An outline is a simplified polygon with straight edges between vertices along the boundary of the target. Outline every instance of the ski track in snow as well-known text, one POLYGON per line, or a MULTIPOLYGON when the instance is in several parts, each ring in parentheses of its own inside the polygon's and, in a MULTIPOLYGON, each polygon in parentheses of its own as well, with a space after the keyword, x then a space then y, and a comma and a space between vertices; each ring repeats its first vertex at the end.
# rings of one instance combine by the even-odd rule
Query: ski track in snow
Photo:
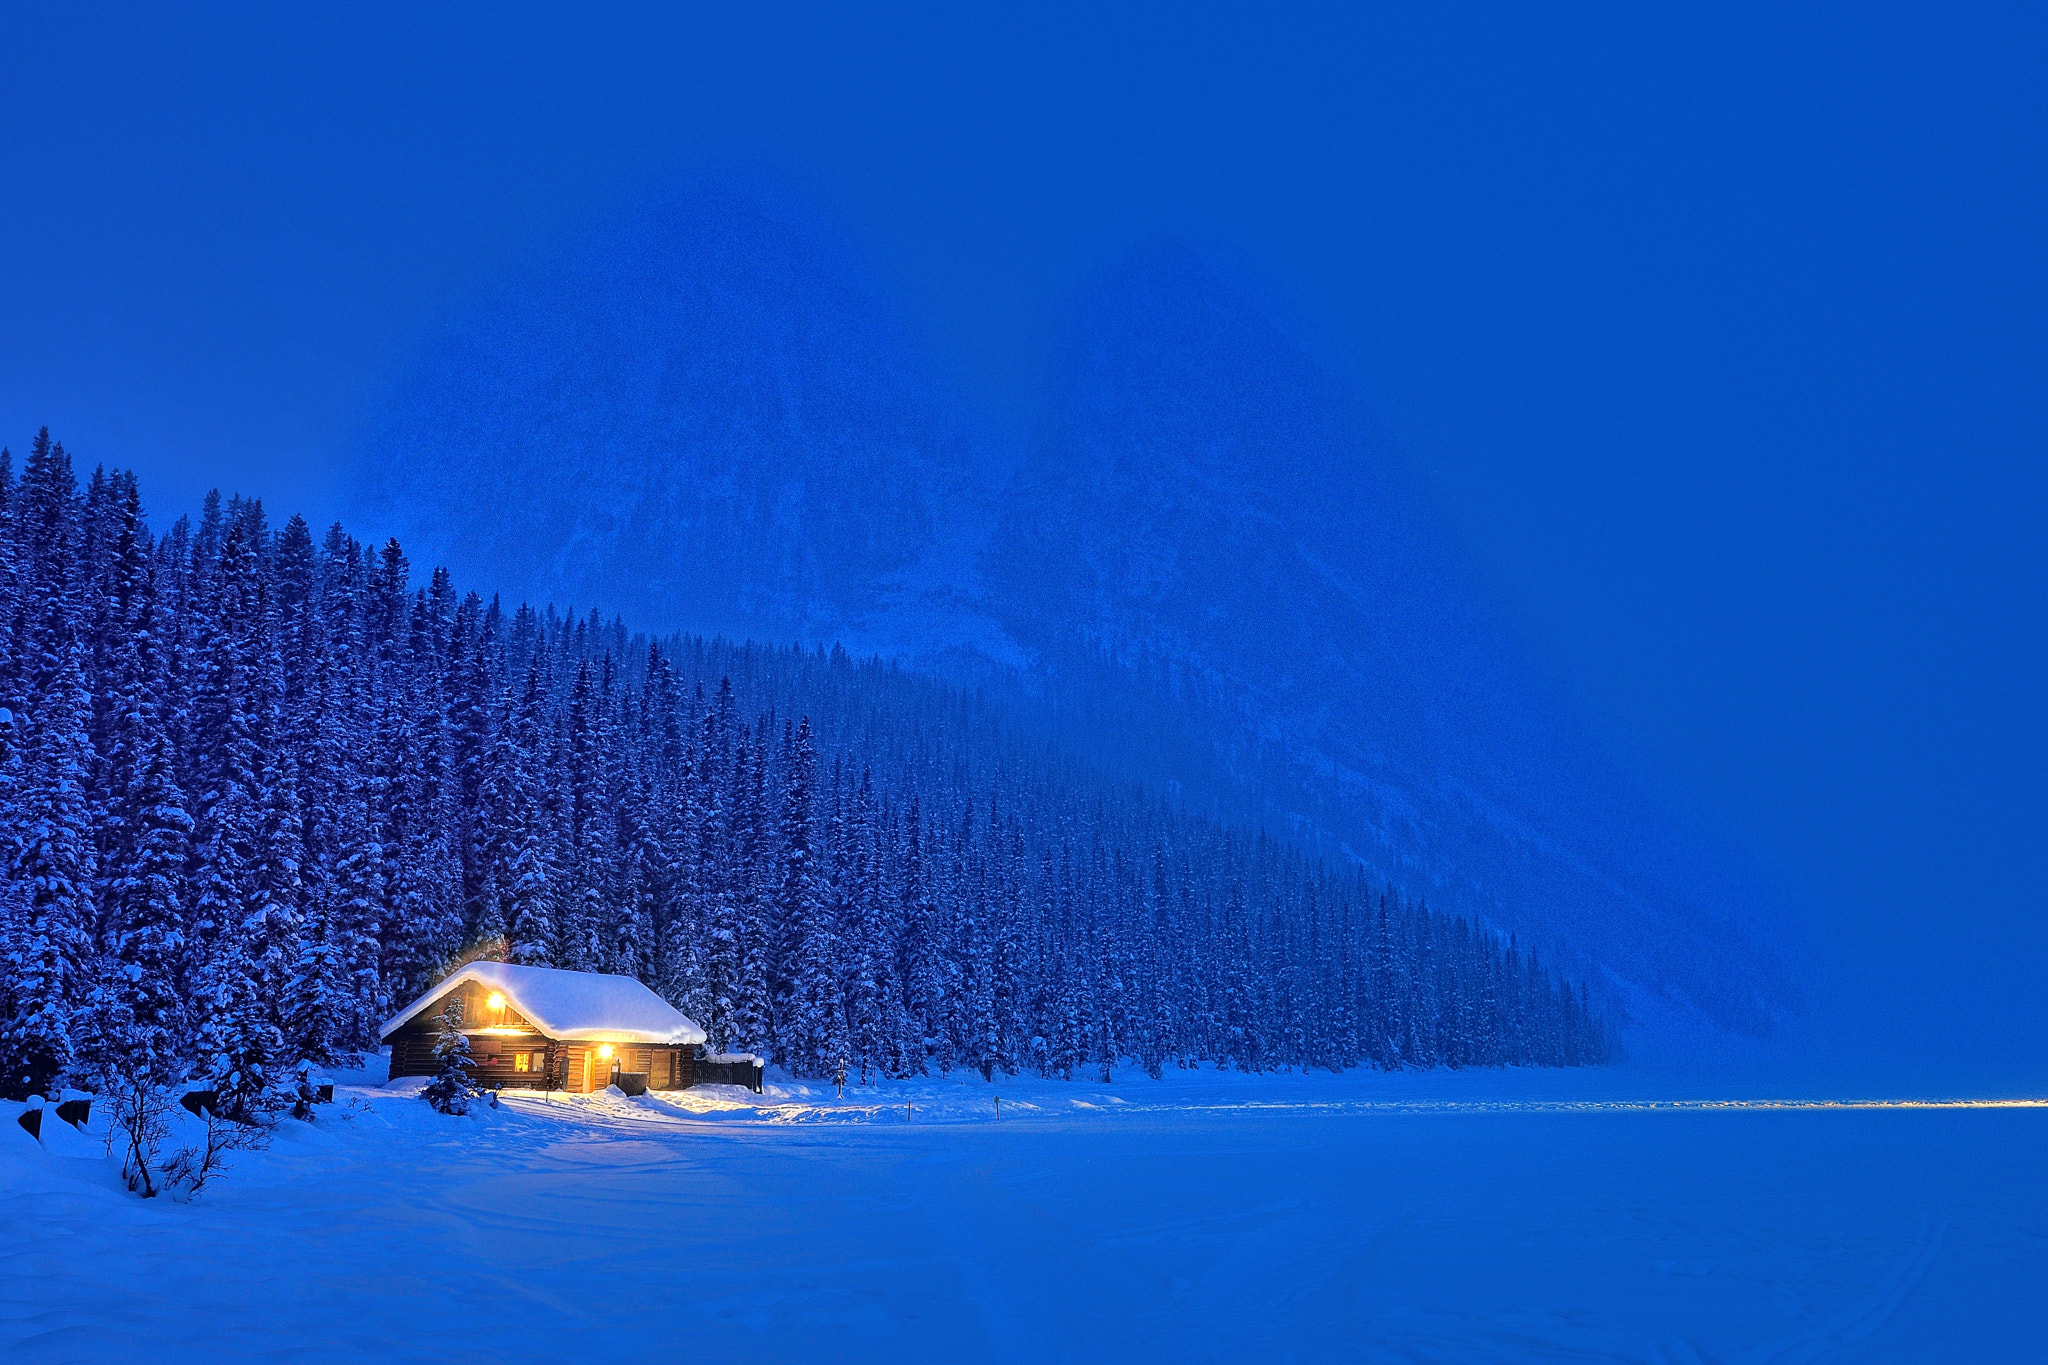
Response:
POLYGON ((142 1202, 121 1191, 99 1143, 55 1121, 40 1146, 10 1120, 0 1127, 0 1357, 26 1361, 748 1361, 1595 1361, 1775 1363, 2043 1359, 2048 1275, 2048 1100, 1646 1099, 1625 1067, 1617 1072, 1239 1077, 1211 1073, 1100 1083, 937 1081, 849 1089, 787 1082, 760 1096, 722 1086, 641 1098, 513 1096, 464 1120, 435 1115, 414 1096, 419 1083, 347 1086, 313 1126, 288 1122, 196 1203, 142 1202))

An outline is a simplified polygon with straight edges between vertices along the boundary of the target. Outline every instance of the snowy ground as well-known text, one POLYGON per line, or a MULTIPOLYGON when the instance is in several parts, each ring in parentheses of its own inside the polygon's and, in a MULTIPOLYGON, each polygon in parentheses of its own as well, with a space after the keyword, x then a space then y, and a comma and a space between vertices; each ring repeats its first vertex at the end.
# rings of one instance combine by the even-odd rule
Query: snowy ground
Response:
POLYGON ((1098 1085, 934 1083, 833 1096, 827 1087, 780 1086, 764 1097, 719 1087, 662 1097, 518 1098, 466 1120, 439 1117, 402 1087, 350 1086, 313 1126, 290 1123, 197 1203, 141 1202, 120 1191, 98 1145, 55 1122, 44 1146, 0 1121, 0 1351, 22 1360, 837 1361, 1284 1360, 1998 1361, 2048 1358, 2048 1108, 1651 1107, 1653 1077, 1622 1067, 1609 1072, 1245 1078, 1208 1073, 1098 1085))

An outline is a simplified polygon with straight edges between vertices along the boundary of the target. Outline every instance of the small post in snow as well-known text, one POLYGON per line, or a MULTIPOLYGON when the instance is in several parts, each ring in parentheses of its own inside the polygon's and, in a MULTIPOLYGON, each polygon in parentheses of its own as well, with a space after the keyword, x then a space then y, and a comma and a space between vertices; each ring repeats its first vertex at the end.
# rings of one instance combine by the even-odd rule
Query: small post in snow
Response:
POLYGON ((1000 1094, 994 1096, 995 1115, 996 1121, 1000 1121, 1000 1094))
POLYGON ((838 1062, 836 1077, 836 1082, 839 1098, 843 1100, 847 1074, 847 1064, 843 1055, 838 1062))

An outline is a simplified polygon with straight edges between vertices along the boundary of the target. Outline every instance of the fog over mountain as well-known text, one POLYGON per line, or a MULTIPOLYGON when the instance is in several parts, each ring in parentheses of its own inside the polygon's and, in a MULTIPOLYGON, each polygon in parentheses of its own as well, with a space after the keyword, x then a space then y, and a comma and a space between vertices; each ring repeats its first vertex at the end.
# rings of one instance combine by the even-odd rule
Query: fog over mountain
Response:
POLYGON ((1549 953, 1598 967, 1616 1001, 1639 1018, 1700 1018, 1750 1034, 1799 1004, 1797 990, 1746 924, 1753 909, 1708 898, 1656 821, 1631 806, 1532 679, 1396 452, 1350 411, 1306 356, 1184 249, 1159 241, 1138 249, 1078 319, 1044 413, 1030 431, 1006 433, 962 410, 860 293, 798 234, 747 208, 701 203, 637 219, 546 273, 514 282, 458 326, 393 400, 364 451, 360 524, 399 535, 412 555, 508 593, 622 614, 636 628, 845 643, 981 687, 1021 725, 1223 820, 1263 827, 1335 861, 1357 861, 1440 909, 1478 915, 1549 953))

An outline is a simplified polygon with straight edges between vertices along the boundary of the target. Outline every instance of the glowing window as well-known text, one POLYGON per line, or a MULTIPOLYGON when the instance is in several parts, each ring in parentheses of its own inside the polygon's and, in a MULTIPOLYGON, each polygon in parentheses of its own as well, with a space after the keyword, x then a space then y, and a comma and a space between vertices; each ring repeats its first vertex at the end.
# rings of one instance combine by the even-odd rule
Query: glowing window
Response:
POLYGON ((529 1054, 522 1052, 514 1054, 514 1069, 518 1072, 526 1072, 530 1070, 529 1054))

